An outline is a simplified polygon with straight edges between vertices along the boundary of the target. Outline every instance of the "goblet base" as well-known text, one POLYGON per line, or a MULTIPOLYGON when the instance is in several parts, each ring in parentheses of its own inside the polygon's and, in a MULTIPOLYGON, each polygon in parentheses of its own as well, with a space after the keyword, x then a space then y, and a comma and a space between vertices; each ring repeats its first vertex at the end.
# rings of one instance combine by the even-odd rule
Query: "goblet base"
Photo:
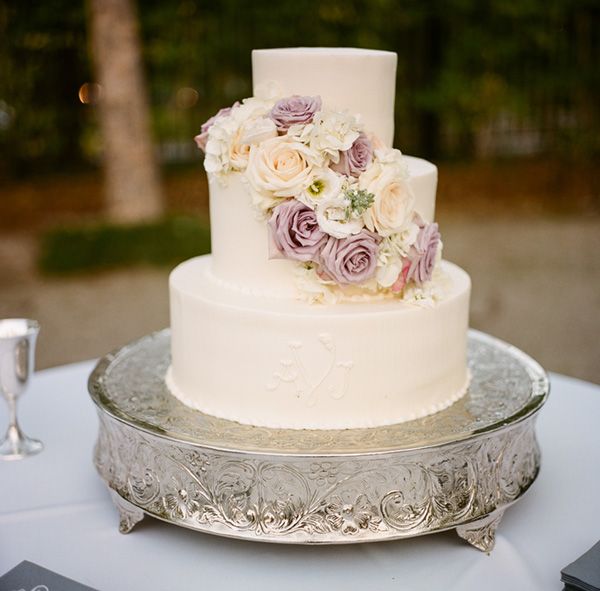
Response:
POLYGON ((38 440, 26 437, 22 437, 17 439, 7 436, 0 444, 0 460, 18 460, 40 453, 44 448, 43 443, 38 440))

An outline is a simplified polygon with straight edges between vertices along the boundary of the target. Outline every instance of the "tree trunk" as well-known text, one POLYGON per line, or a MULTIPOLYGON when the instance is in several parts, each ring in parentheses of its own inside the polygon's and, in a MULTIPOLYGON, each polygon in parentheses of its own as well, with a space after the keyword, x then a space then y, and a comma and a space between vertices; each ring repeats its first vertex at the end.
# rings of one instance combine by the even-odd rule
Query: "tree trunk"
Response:
POLYGON ((157 217, 163 212, 163 205, 159 175, 150 129, 150 116, 141 58, 140 39, 134 0, 90 0, 90 25, 93 55, 98 83, 101 87, 100 101, 98 105, 103 144, 107 214, 115 222, 137 222, 157 217))

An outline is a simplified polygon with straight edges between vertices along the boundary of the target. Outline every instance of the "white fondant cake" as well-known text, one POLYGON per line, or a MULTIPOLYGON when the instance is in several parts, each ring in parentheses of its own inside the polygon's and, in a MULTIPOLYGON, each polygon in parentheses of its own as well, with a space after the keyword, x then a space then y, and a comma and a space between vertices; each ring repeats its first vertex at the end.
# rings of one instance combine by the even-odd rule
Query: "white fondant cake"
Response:
POLYGON ((168 388, 185 404, 221 418, 273 428, 316 429, 363 428, 397 423, 440 411, 465 393, 468 383, 466 355, 470 281, 466 273, 454 265, 440 260, 441 243, 434 218, 437 170, 433 164, 392 150, 396 55, 389 52, 349 49, 298 49, 253 51, 254 97, 225 111, 205 125, 197 141, 206 152, 205 165, 209 173, 212 254, 187 261, 173 271, 170 278, 172 363, 167 375, 168 388))

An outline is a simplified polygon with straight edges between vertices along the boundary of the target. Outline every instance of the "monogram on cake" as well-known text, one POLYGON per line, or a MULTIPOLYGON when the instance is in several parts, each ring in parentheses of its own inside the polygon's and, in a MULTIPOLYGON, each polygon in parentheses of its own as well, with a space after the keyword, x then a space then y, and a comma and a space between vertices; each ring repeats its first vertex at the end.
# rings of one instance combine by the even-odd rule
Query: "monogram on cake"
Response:
POLYGON ((166 377, 168 388, 182 402, 205 413, 242 423, 273 428, 312 429, 368 428, 404 422, 442 410, 462 396, 468 388, 467 342, 470 278, 461 268, 441 259, 442 244, 434 216, 437 180, 437 167, 422 159, 409 157, 392 148, 397 55, 392 52, 344 48, 289 48, 252 51, 254 96, 221 111, 204 125, 196 140, 203 152, 209 179, 212 253, 180 264, 170 276, 172 362, 166 377))

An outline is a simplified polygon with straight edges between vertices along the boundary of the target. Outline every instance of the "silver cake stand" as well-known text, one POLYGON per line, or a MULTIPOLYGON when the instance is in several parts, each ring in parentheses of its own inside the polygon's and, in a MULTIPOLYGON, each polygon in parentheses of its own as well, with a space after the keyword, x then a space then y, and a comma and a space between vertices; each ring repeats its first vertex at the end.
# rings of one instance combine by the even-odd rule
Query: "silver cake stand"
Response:
POLYGON ((120 531, 127 534, 146 514, 174 524, 209 533, 258 541, 305 544, 333 544, 387 540, 415 536, 455 528, 459 536, 484 552, 493 549, 495 531, 505 509, 520 498, 536 478, 541 458, 534 431, 535 419, 549 392, 548 377, 538 364, 516 348, 480 332, 470 331, 468 352, 472 381, 467 395, 446 410, 418 420, 389 427, 335 431, 281 430, 247 426, 209 416, 186 407, 168 393, 163 377, 170 362, 170 334, 167 329, 137 341, 102 359, 90 376, 89 389, 99 414, 100 428, 95 453, 95 466, 110 490, 120 514, 120 531))

